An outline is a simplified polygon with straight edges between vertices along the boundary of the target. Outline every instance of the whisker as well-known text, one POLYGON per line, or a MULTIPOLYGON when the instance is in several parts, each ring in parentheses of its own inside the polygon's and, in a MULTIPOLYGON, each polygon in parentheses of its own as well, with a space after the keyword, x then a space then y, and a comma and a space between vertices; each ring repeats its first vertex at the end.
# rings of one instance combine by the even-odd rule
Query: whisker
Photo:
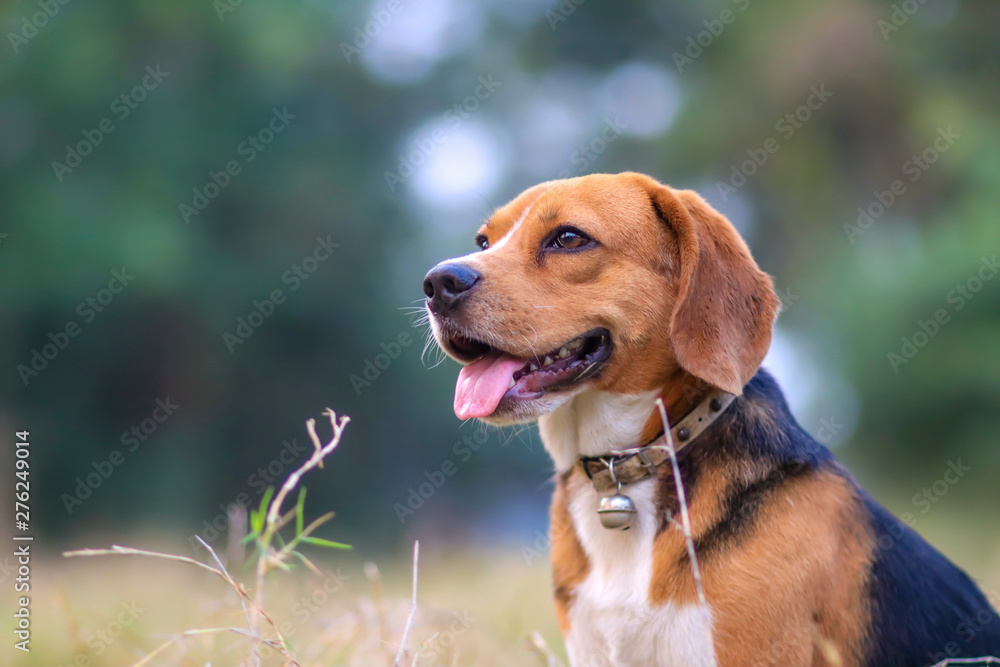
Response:
POLYGON ((535 349, 534 344, 537 340, 538 335, 536 330, 531 324, 527 324, 533 331, 535 335, 534 341, 530 342, 528 341, 527 337, 522 334, 520 334, 524 339, 528 345, 531 351, 534 356, 536 362, 540 365, 542 364, 539 360, 537 352, 535 349))

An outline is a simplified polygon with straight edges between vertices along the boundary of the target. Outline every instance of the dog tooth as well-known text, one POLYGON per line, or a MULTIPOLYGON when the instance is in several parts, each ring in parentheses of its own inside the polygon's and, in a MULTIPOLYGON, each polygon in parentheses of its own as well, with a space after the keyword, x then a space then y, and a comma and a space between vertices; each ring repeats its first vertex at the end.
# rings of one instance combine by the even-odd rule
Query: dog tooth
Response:
POLYGON ((508 389, 512 388, 515 386, 515 382, 513 378, 512 376, 509 384, 508 389))
POLYGON ((570 356, 570 352, 569 351, 566 347, 562 347, 559 351, 557 356, 561 359, 570 356))
POLYGON ((550 356, 546 356, 544 359, 543 364, 544 367, 550 366, 553 362, 553 361, 550 356))
POLYGON ((538 370, 538 366, 534 363, 531 363, 529 366, 529 372, 537 371, 538 370))

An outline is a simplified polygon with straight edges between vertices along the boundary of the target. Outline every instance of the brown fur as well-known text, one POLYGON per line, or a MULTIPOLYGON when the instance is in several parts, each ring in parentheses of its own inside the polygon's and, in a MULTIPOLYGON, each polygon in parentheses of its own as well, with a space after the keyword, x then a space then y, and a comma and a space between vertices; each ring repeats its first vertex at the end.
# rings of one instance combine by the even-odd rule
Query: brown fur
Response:
POLYGON ((707 595, 715 611, 717 653, 721 664, 736 667, 742 665, 827 664, 813 661, 817 636, 836 649, 845 667, 858 664, 869 610, 862 603, 867 582, 861 576, 866 573, 872 537, 856 521, 859 511, 854 491, 842 477, 828 474, 792 481, 775 493, 761 515, 758 528, 739 547, 719 558, 707 559, 703 567, 707 595))
MULTIPOLYGON (((561 629, 564 635, 569 631, 568 611, 571 604, 574 589, 584 581, 589 571, 590 566, 573 526, 568 508, 567 489, 568 477, 558 480, 550 511, 550 531, 552 578, 557 617, 561 629)), ((573 473, 582 477, 583 473, 574 468, 573 473)))
MULTIPOLYGON (((660 387, 665 392, 671 415, 693 405, 698 396, 674 394, 696 379, 738 394, 766 354, 779 303, 769 276, 758 269, 741 237, 694 192, 675 190, 639 173, 614 175, 597 175, 544 183, 527 190, 497 212, 479 230, 491 244, 505 243, 493 252, 471 254, 461 261, 486 276, 490 290, 467 304, 461 324, 454 330, 526 359, 553 348, 594 327, 603 326, 615 333, 615 363, 607 366, 592 388, 628 394, 660 387), (572 224, 600 240, 602 246, 586 253, 562 255, 545 254, 538 250, 547 233, 561 224, 572 224), (516 234, 507 235, 522 220, 516 234)), ((503 403, 495 416, 503 418, 503 403)))
MULTIPOLYGON (((772 495, 761 510, 755 528, 734 548, 701 560, 700 565, 707 600, 712 607, 715 621, 714 636, 719 664, 729 667, 798 664, 828 665, 815 650, 821 643, 836 650, 844 667, 859 664, 869 611, 863 604, 872 539, 867 528, 857 523, 859 499, 843 477, 824 474, 791 481, 772 495)), ((679 530, 664 530, 658 535, 654 550, 654 570, 650 593, 651 603, 693 603, 696 596, 685 544, 679 530)), ((737 475, 742 476, 747 472, 734 467, 704 471, 699 475, 697 500, 690 506, 693 533, 696 538, 722 518, 719 500, 737 475)))
MULTIPOLYGON (((624 173, 543 183, 526 191, 500 210, 479 230, 494 248, 460 260, 480 273, 486 286, 464 305, 460 322, 441 321, 438 325, 526 359, 555 348, 590 329, 603 326, 613 333, 614 356, 588 384, 590 388, 630 395, 653 390, 663 398, 672 421, 684 416, 712 386, 740 395, 767 353, 779 304, 770 278, 757 266, 735 229, 694 192, 674 190, 642 174, 624 173), (599 241, 600 246, 577 253, 546 253, 541 250, 544 239, 558 225, 573 225, 599 241)), ((845 481, 831 474, 791 480, 768 497, 748 535, 734 548, 713 555, 702 567, 705 591, 717 622, 714 635, 719 664, 728 667, 755 664, 825 664, 819 647, 835 646, 846 666, 856 664, 867 610, 860 608, 871 537, 851 522, 858 501, 845 481)), ((575 591, 591 569, 567 510, 574 485, 589 483, 578 469, 560 476, 552 504, 552 576, 560 625, 565 634, 575 591)), ((695 594, 684 541, 678 530, 661 530, 654 545, 654 569, 649 595, 653 604, 694 602, 695 594)), ((760 472, 734 463, 702 470, 690 509, 694 535, 699 536, 722 519, 725 493, 737 481, 760 472)), ((533 419, 525 407, 501 404, 490 421, 533 419)), ((663 429, 655 411, 644 424, 643 440, 651 440, 663 429)), ((660 499, 664 508, 677 500, 667 495, 660 499)))

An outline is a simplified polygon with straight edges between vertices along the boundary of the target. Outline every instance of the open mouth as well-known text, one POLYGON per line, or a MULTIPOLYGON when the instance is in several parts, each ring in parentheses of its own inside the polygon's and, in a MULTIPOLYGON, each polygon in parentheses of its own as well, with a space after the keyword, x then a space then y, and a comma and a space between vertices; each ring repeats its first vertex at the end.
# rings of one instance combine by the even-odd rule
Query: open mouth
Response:
POLYGON ((462 369, 457 382, 454 407, 456 415, 462 419, 486 417, 493 413, 502 400, 530 400, 538 398, 545 393, 569 387, 581 381, 595 377, 601 366, 610 356, 612 349, 610 333, 606 329, 598 328, 581 335, 549 352, 530 359, 519 358, 475 340, 464 337, 453 337, 447 342, 454 353, 462 359, 476 359, 462 369))

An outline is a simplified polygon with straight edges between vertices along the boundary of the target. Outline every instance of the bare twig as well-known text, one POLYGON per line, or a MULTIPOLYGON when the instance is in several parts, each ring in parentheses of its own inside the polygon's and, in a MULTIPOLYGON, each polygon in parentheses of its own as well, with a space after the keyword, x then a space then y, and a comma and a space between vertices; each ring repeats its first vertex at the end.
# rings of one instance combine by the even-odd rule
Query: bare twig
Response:
POLYGON ((247 509, 238 503, 230 506, 227 511, 229 526, 227 537, 226 560, 230 567, 237 569, 243 564, 245 556, 244 539, 247 535, 248 530, 247 523, 247 509))
MULTIPOLYGON (((291 656, 289 645, 274 621, 249 595, 244 587, 233 579, 224 568, 220 570, 188 557, 167 554, 117 545, 113 545, 110 549, 82 549, 63 553, 63 557, 82 557, 116 555, 129 555, 142 556, 174 561, 194 565, 207 571, 222 579, 233 588, 241 599, 241 604, 245 601, 251 604, 251 617, 258 614, 267 621, 274 631, 280 644, 282 653, 286 655, 293 664, 297 664, 291 656)), ((258 629, 254 628, 249 635, 261 642, 266 644, 269 640, 259 638, 258 629)), ((210 552, 218 563, 218 556, 209 548, 210 552)))
POLYGON ((267 523, 272 524, 278 521, 281 506, 286 497, 298 484, 302 476, 310 470, 318 466, 322 468, 323 459, 333 451, 339 444, 343 432, 350 420, 348 416, 341 417, 338 422, 336 413, 331 409, 327 408, 323 414, 329 416, 333 430, 333 435, 331 439, 326 445, 322 445, 315 429, 315 419, 309 419, 306 423, 309 434, 315 448, 313 455, 298 469, 289 476, 273 500, 269 509, 267 517, 267 523))
POLYGON ((250 613, 247 604, 247 597, 242 587, 232 577, 213 548, 198 535, 195 535, 195 539, 205 548, 206 548, 217 564, 225 576, 225 578, 230 585, 237 589, 237 595, 249 626, 250 613))
POLYGON ((562 663, 549 647, 541 635, 537 632, 532 632, 528 638, 528 645, 539 657, 542 661, 545 667, 565 667, 562 663))
POLYGON ((402 662, 412 624, 417 608, 418 574, 419 546, 419 541, 415 541, 414 545, 413 564, 412 606, 406 622, 403 635, 400 644, 398 652, 394 661, 394 667, 399 667, 403 664, 402 662))
MULTIPOLYGON (((323 413, 329 417, 333 431, 331 439, 326 445, 322 444, 316 432, 314 419, 307 420, 306 426, 314 447, 314 454, 287 478, 268 508, 263 533, 258 539, 263 548, 257 562, 254 595, 255 605, 250 617, 250 632, 257 636, 259 628, 259 617, 257 612, 264 606, 264 584, 266 575, 272 566, 281 567, 284 562, 272 555, 270 544, 275 534, 292 517, 280 515, 282 505, 288 495, 298 484, 304 474, 317 466, 322 467, 323 459, 338 446, 343 432, 350 420, 349 416, 343 416, 338 420, 336 413, 328 407, 323 413)), ((260 663, 260 656, 255 644, 254 657, 254 664, 259 667, 260 663)))
MULTIPOLYGON (((380 646, 386 641, 390 634, 388 621, 386 612, 385 599, 380 572, 377 566, 374 562, 367 562, 364 566, 364 571, 372 587, 372 601, 378 623, 378 627, 380 646)), ((379 649, 384 651, 384 645, 379 649)))
POLYGON ((702 581, 691 530, 689 512, 685 492, 666 411, 662 398, 657 398, 656 403, 659 410, 665 433, 665 448, 670 458, 681 515, 681 529, 686 543, 691 565, 692 573, 699 602, 703 607, 706 603, 702 581))
MULTIPOLYGON (((302 529, 302 497, 294 510, 282 515, 281 508, 288 495, 298 484, 305 473, 314 468, 323 466, 323 459, 336 448, 350 419, 346 416, 338 419, 334 411, 328 409, 324 412, 330 419, 333 430, 331 440, 323 445, 316 433, 314 419, 309 419, 306 425, 315 450, 312 456, 288 477, 266 509, 266 515, 261 517, 254 534, 261 551, 256 568, 256 586, 252 598, 244 586, 234 579, 215 550, 197 535, 198 542, 207 550, 218 567, 213 567, 192 558, 114 545, 109 549, 84 549, 63 553, 67 557, 121 555, 135 555, 182 562, 199 567, 222 579, 236 591, 248 625, 248 630, 233 628, 215 628, 191 630, 182 633, 145 656, 135 667, 141 667, 185 637, 225 632, 240 634, 252 640, 251 662, 258 667, 261 661, 259 645, 264 644, 277 650, 285 659, 284 664, 300 667, 293 654, 290 646, 274 621, 263 609, 265 575, 273 568, 290 569, 286 561, 289 556, 296 556, 316 574, 320 572, 311 561, 292 549, 301 540, 321 541, 309 537, 313 531, 332 517, 332 513, 325 514, 302 529), (272 549, 271 543, 278 535, 278 531, 294 519, 298 520, 296 538, 279 550, 272 549), (272 627, 276 636, 275 640, 262 638, 260 634, 261 617, 272 627)), ((241 522, 238 529, 246 530, 239 517, 234 517, 241 522)))
POLYGON ((831 667, 844 667, 844 662, 839 651, 834 643, 821 633, 818 628, 814 626, 811 630, 812 639, 814 647, 822 654, 825 663, 831 667))
POLYGON ((138 555, 182 562, 197 566, 210 572, 228 582, 228 579, 224 573, 217 569, 191 558, 132 548, 114 545, 109 549, 81 549, 62 553, 64 557, 81 557, 111 555, 138 555))
MULTIPOLYGON (((278 642, 267 640, 251 635, 248 631, 232 627, 217 628, 195 629, 186 631, 179 634, 170 640, 162 644, 132 666, 135 667, 142 667, 147 664, 154 658, 175 644, 179 644, 182 639, 193 636, 231 632, 250 638, 253 642, 267 645, 282 653, 283 651, 282 647, 278 645, 278 642)), ((293 660, 291 664, 297 664, 293 660)))

